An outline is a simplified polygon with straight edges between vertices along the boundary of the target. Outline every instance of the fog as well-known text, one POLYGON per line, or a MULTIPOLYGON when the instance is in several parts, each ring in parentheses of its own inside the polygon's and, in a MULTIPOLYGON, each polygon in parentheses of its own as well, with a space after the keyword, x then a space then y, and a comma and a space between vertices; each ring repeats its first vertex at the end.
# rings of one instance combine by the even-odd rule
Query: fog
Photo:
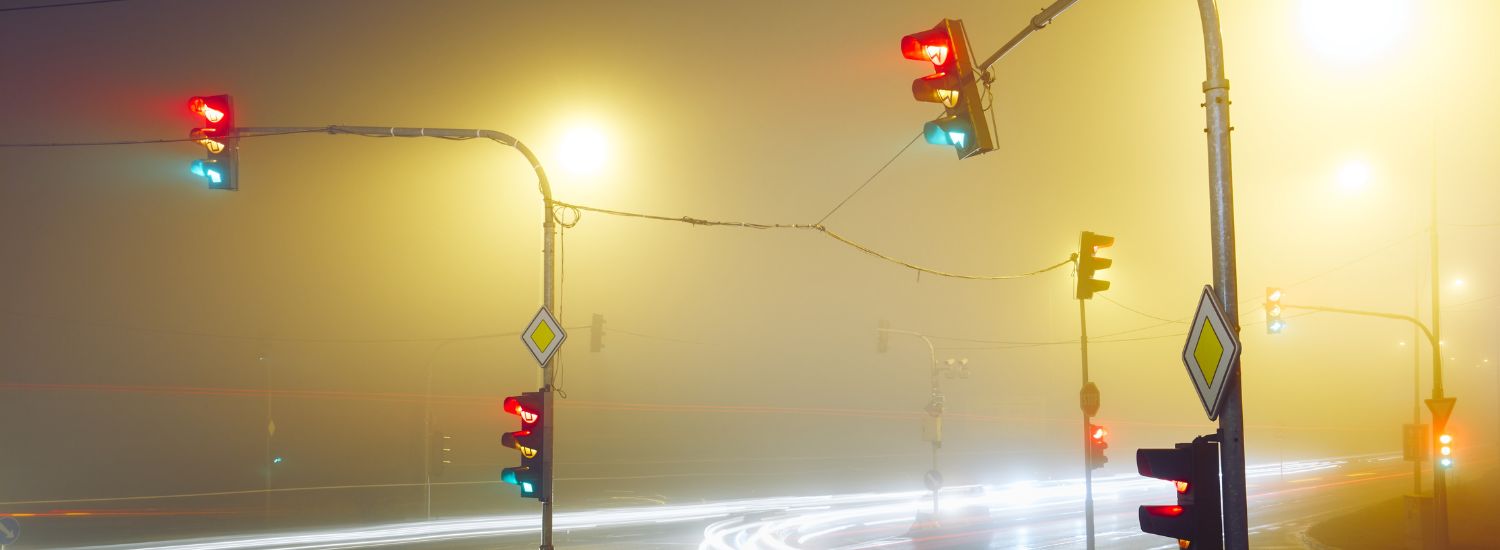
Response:
MULTIPOLYGON (((888 257, 946 273, 1020 275, 1069 259, 1083 230, 1114 236, 1108 290, 1087 303, 1090 374, 1103 393, 1097 423, 1109 427, 1110 462, 1099 475, 1134 474, 1134 448, 1163 447, 1214 431, 1180 361, 1190 316, 1211 273, 1201 27, 1191 1, 1081 2, 996 64, 991 100, 998 151, 965 160, 919 140, 829 216, 938 112, 907 92, 928 67, 898 55, 898 38, 961 17, 978 56, 995 51, 1043 5, 1038 2, 194 2, 162 0, 0 13, 0 143, 181 139, 195 123, 187 97, 231 93, 242 126, 365 125, 497 129, 536 149, 560 202, 664 217, 776 224, 819 223, 888 257), (596 174, 568 171, 559 140, 578 125, 599 129, 609 154, 596 174)), ((241 139, 238 192, 208 190, 186 168, 203 151, 194 143, 0 149, 0 499, 11 511, 104 505, 25 502, 336 486, 396 484, 390 503, 425 497, 427 423, 452 436, 452 453, 431 504, 446 516, 535 509, 502 483, 459 496, 465 482, 492 482, 518 459, 499 439, 515 425, 499 401, 539 386, 541 371, 518 337, 541 303, 541 202, 533 169, 513 149, 490 142, 307 134, 241 139)), ((969 280, 924 273, 862 252, 814 230, 709 226, 564 209, 557 312, 569 335, 560 356, 556 460, 558 506, 588 506, 635 498, 672 501, 871 490, 918 490, 934 456, 921 431, 932 359, 967 358, 968 378, 940 378, 946 404, 939 464, 950 485, 1078 477, 1079 318, 1070 266, 1017 280, 969 280), (603 350, 590 351, 592 315, 605 317, 603 350), (879 352, 879 322, 932 339, 892 333, 879 352)), ((1288 309, 1286 330, 1267 335, 1261 304, 1265 287, 1284 288, 1285 302, 1432 317, 1428 202, 1436 185, 1444 390, 1458 400, 1451 427, 1461 461, 1494 461, 1500 414, 1496 310, 1500 271, 1492 246, 1500 220, 1498 66, 1490 61, 1500 4, 1474 1, 1411 4, 1363 57, 1324 55, 1294 1, 1220 3, 1232 106, 1235 217, 1248 463, 1400 452, 1402 423, 1412 423, 1415 361, 1422 399, 1431 394, 1431 352, 1409 322, 1288 309)), ((332 491, 329 506, 365 506, 367 519, 402 516, 362 493, 332 491)), ((167 508, 262 506, 175 499, 167 508)), ((274 494, 264 507, 293 506, 297 495, 274 494)))

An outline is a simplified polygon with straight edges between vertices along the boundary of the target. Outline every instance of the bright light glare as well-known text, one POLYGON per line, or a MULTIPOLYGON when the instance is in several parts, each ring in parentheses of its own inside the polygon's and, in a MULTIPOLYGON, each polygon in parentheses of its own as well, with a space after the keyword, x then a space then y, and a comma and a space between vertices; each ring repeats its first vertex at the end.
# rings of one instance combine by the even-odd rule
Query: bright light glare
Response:
POLYGON ((596 175, 601 171, 609 156, 608 142, 603 132, 596 127, 580 126, 568 130, 559 141, 558 148, 561 168, 573 173, 583 175, 596 175))
POLYGON ((1367 187, 1371 178, 1371 169, 1369 165, 1363 161, 1355 160, 1347 163, 1339 169, 1337 177, 1340 186, 1347 191, 1361 191, 1367 187))
POLYGON ((1462 287, 1466 284, 1464 280, 1460 278, 1461 279, 1455 279, 1453 283, 1454 288, 1455 287, 1462 287))
POLYGON ((1388 52, 1405 31, 1410 12, 1410 0, 1303 0, 1300 12, 1301 26, 1304 37, 1316 53, 1335 62, 1359 64, 1374 60, 1388 52))
POLYGON ((1442 434, 1439 439, 1440 443, 1446 445, 1451 444, 1452 440, 1451 435, 1447 434, 1442 434))

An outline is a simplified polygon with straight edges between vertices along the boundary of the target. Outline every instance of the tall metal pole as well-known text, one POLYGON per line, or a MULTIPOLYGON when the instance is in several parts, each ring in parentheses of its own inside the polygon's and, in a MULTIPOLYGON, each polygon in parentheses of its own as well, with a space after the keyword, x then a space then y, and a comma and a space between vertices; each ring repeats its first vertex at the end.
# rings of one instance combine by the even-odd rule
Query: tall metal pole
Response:
MULTIPOLYGON (((1413 376, 1413 426, 1414 432, 1413 451, 1413 495, 1421 496, 1421 474, 1422 454, 1420 447, 1421 424, 1420 373, 1420 347, 1418 343, 1418 328, 1414 325, 1413 330, 1412 347, 1414 363, 1413 376)), ((1414 306, 1413 317, 1420 317, 1420 284, 1419 280, 1420 268, 1414 275, 1414 306)))
MULTIPOLYGON (((1432 327, 1433 379, 1432 398, 1436 400, 1445 399, 1442 374, 1442 357, 1440 323, 1440 293, 1441 281, 1439 273, 1439 245, 1437 203, 1436 161, 1434 156, 1434 171, 1431 188, 1429 240, 1430 252, 1431 319, 1432 327)), ((1439 549, 1447 548, 1449 543, 1447 513, 1446 469, 1442 467, 1434 455, 1434 490, 1435 532, 1439 549)), ((1431 449, 1441 427, 1435 419, 1429 445, 1431 449)))
MULTIPOLYGON (((1094 504, 1092 490, 1092 465, 1090 464, 1091 446, 1090 434, 1088 428, 1090 417, 1088 411, 1082 411, 1083 420, 1082 427, 1083 460, 1085 483, 1085 508, 1086 550, 1094 550, 1095 545, 1094 504)), ((1081 355, 1082 387, 1086 387, 1089 383, 1087 331, 1086 326, 1086 301, 1078 298, 1080 318, 1080 347, 1081 355)))
MULTIPOLYGON (((551 312, 555 305, 554 273, 556 260, 555 249, 556 222, 553 210, 554 201, 549 181, 539 160, 526 145, 513 136, 492 130, 473 129, 327 125, 306 127, 240 127, 238 135, 325 132, 332 134, 345 134, 372 137, 434 137, 452 139, 487 139, 512 147, 522 154, 532 166, 537 177, 543 208, 543 304, 551 312)), ((541 495, 542 511, 541 550, 552 550, 552 522, 554 500, 553 481, 554 435, 557 421, 553 395, 556 359, 555 353, 542 368, 543 415, 548 418, 544 424, 543 445, 542 449, 545 475, 542 481, 541 495)))
MULTIPOLYGON (((1225 76, 1222 39, 1215 0, 1198 0, 1204 38, 1206 78, 1201 87, 1205 96, 1207 148, 1208 152, 1212 257, 1214 289, 1233 330, 1239 333, 1236 258, 1234 232, 1228 80, 1225 76)), ((1248 550, 1248 515, 1246 498, 1244 424, 1241 388, 1241 367, 1235 365, 1230 368, 1220 419, 1225 548, 1236 550, 1248 550)))

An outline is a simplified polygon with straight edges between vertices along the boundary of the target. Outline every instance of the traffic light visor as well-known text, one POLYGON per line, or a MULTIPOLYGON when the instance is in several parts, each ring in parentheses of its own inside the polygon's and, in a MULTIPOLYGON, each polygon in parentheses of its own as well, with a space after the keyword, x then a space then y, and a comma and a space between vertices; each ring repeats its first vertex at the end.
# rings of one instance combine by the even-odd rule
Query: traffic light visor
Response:
POLYGON ((929 61, 936 66, 942 66, 946 64, 951 56, 951 38, 941 22, 939 25, 930 30, 905 36, 901 39, 901 48, 903 56, 909 59, 929 61))
POLYGON ((211 123, 218 123, 223 119, 225 113, 222 107, 213 105, 203 97, 192 97, 189 102, 190 111, 194 113, 202 116, 211 123))
POLYGON ((503 405, 504 410, 509 413, 519 416, 524 423, 529 424, 535 423, 539 418, 539 412, 525 407, 518 398, 512 396, 506 398, 503 405))

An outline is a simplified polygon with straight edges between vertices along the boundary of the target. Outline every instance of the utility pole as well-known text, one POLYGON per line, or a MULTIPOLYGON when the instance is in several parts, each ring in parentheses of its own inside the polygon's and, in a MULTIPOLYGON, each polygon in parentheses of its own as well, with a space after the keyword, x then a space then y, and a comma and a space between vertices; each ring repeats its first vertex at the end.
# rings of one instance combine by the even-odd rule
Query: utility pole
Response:
MULTIPOLYGON (((1432 325, 1433 378, 1432 399, 1428 406, 1433 407, 1445 401, 1442 373, 1440 294, 1441 282, 1439 271, 1439 249, 1436 166, 1435 154, 1431 187, 1429 240, 1430 250, 1431 321, 1432 325)), ((1440 466, 1434 456, 1434 490, 1435 532, 1439 549, 1446 549, 1449 544, 1447 504, 1446 469, 1440 466)), ((1445 430, 1446 416, 1438 417, 1438 412, 1434 410, 1433 428, 1431 437, 1435 438, 1445 430)), ((1429 439, 1428 443, 1430 449, 1436 439, 1429 439)), ((1447 409, 1451 411, 1451 403, 1447 409)))
MULTIPOLYGON (((1094 550, 1095 544, 1094 504, 1092 489, 1092 475, 1093 465, 1091 461, 1093 443, 1089 432, 1090 420, 1092 414, 1087 403, 1082 403, 1082 437, 1083 461, 1085 476, 1085 510, 1086 550, 1094 550)), ((1086 300, 1079 298, 1080 330, 1080 340, 1082 383, 1081 395, 1083 395, 1090 383, 1088 365, 1088 347, 1086 317, 1086 300)))
MULTIPOLYGON (((1229 98, 1229 81, 1225 75, 1222 40, 1216 0, 1198 0, 1205 50, 1206 77, 1203 85, 1210 186, 1210 215, 1214 290, 1234 331, 1239 332, 1230 135, 1229 98)), ((1248 550, 1248 515, 1245 476, 1244 424, 1240 365, 1231 365, 1220 418, 1220 440, 1223 492, 1222 490, 1225 545, 1228 550, 1248 550)))

